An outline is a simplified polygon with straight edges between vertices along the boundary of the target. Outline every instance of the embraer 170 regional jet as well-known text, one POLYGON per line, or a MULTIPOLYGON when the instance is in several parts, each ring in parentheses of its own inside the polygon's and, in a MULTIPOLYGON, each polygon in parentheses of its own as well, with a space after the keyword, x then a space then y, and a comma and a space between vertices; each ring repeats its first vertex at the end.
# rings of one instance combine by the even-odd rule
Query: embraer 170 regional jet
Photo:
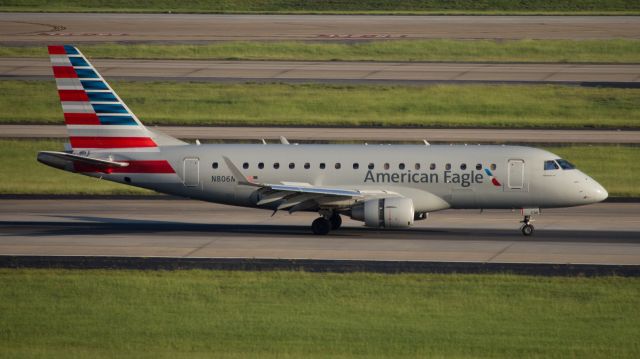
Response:
POLYGON ((577 206, 603 201, 609 195, 602 186, 567 161, 550 152, 530 147, 490 145, 419 145, 327 145, 265 144, 189 144, 145 127, 76 47, 67 45, 48 47, 70 141, 65 152, 40 151, 37 160, 55 168, 178 196, 226 204, 289 212, 306 211, 319 212, 319 217, 312 222, 312 233, 323 235, 342 226, 341 214, 364 222, 365 226, 377 228, 401 228, 411 226, 415 220, 425 219, 430 212, 448 209, 520 209, 523 217, 521 230, 524 235, 530 235, 535 231, 530 218, 542 208, 577 206))

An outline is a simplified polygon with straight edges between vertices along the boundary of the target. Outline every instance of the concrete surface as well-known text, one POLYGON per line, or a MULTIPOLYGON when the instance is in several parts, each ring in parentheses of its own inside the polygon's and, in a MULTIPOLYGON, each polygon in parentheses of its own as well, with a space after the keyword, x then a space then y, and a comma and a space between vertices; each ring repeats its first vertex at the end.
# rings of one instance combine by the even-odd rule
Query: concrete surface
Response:
POLYGON ((536 218, 536 233, 531 237, 523 237, 519 231, 520 213, 508 211, 488 211, 452 210, 433 213, 428 220, 417 222, 414 228, 403 230, 380 230, 363 228, 360 223, 345 219, 344 228, 325 236, 312 236, 308 225, 317 215, 312 213, 280 214, 271 217, 268 211, 231 207, 188 200, 154 199, 125 200, 93 199, 82 200, 74 199, 22 200, 2 199, 0 203, 0 255, 122 256, 198 258, 204 257, 360 260, 427 261, 509 263, 640 264, 640 203, 605 203, 583 207, 548 210, 536 218))
POLYGON ((640 17, 634 16, 404 16, 296 15, 134 14, 1 13, 0 18, 0 43, 68 43, 116 41, 145 42, 192 42, 238 40, 301 40, 344 41, 382 39, 425 39, 438 38, 461 39, 587 39, 640 38, 640 17))

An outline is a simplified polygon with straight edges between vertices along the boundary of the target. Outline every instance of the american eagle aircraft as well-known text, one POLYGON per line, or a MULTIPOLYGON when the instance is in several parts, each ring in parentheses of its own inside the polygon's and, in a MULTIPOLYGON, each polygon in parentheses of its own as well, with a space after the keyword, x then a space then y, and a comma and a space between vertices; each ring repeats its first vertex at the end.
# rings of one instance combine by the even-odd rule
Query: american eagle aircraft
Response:
POLYGON ((312 233, 322 235, 341 227, 343 215, 375 228, 407 228, 430 212, 448 209, 519 209, 523 217, 521 231, 526 236, 534 232, 531 217, 543 208, 578 206, 604 201, 609 194, 600 184, 557 155, 540 149, 520 146, 476 145, 402 145, 289 144, 284 140, 279 144, 190 144, 146 128, 77 48, 66 45, 48 48, 70 142, 64 152, 43 151, 38 153, 38 161, 59 169, 168 194, 224 204, 261 208, 273 211, 311 211, 320 214, 311 225, 312 233))

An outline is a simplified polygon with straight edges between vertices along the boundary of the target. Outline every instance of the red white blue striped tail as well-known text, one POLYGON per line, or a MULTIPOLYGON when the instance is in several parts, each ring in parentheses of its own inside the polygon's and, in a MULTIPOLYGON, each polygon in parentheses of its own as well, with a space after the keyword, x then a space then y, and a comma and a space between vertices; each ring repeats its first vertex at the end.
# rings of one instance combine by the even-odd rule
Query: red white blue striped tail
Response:
POLYGON ((70 44, 61 46, 49 46, 48 49, 69 135, 73 152, 84 151, 98 152, 109 151, 157 151, 157 145, 153 138, 153 133, 147 130, 144 126, 78 49, 70 44))

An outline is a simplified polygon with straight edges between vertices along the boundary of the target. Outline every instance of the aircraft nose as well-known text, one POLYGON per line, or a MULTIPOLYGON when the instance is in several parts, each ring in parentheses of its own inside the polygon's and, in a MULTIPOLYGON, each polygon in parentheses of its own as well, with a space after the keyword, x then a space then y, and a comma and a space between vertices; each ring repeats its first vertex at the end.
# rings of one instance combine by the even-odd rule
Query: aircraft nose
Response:
POLYGON ((608 193, 606 189, 601 185, 595 181, 593 181, 593 183, 591 191, 590 190, 592 199, 593 198, 594 202, 599 202, 603 201, 608 198, 608 193))

